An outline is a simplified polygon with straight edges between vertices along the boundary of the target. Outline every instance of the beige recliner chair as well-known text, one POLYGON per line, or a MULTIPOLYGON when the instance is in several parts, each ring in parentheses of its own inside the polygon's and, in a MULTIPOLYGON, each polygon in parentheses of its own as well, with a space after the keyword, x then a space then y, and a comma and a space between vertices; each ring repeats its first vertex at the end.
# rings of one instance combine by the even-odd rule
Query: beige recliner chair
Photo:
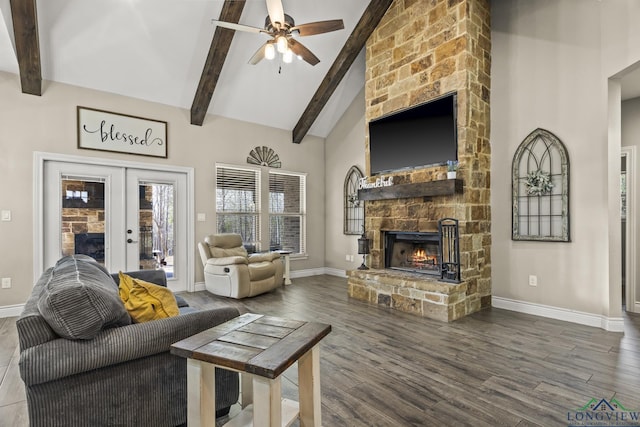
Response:
POLYGON ((204 267, 205 284, 207 291, 217 295, 234 298, 252 297, 269 291, 283 285, 283 273, 284 267, 279 253, 275 252, 253 254, 249 255, 242 244, 242 237, 238 234, 218 234, 205 237, 204 242, 197 243, 204 267))

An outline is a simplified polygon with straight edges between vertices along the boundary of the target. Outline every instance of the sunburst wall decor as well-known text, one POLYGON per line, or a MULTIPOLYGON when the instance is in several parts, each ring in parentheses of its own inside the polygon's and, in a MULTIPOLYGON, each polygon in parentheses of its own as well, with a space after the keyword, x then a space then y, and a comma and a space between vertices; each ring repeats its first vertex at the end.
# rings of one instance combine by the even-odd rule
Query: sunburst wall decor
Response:
POLYGON ((275 153, 273 149, 265 146, 261 146, 253 148, 247 158, 247 163, 256 165, 265 166, 276 168, 281 168, 281 163, 279 160, 279 156, 275 153))

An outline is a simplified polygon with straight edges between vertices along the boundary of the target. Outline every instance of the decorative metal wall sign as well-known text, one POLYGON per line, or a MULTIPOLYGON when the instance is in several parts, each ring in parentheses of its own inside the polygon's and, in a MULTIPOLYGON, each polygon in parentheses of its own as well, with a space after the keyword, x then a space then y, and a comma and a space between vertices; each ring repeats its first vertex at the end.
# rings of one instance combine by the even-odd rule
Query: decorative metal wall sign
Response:
POLYGON ((167 122, 77 106, 78 148, 105 151, 109 151, 148 156, 167 158, 167 122))
POLYGON ((552 241, 563 242, 570 242, 569 227, 569 159, 567 151, 562 142, 552 133, 546 130, 538 128, 528 135, 518 148, 514 156, 512 166, 512 240, 552 241))
POLYGON ((349 170, 345 178, 344 187, 344 234, 351 235, 357 235, 363 233, 364 219, 364 201, 358 198, 358 191, 363 177, 363 173, 358 167, 354 165, 349 170))
POLYGON ((259 146, 252 149, 247 159, 247 163, 262 166, 266 166, 276 168, 281 168, 281 163, 278 155, 271 148, 264 146, 259 146))

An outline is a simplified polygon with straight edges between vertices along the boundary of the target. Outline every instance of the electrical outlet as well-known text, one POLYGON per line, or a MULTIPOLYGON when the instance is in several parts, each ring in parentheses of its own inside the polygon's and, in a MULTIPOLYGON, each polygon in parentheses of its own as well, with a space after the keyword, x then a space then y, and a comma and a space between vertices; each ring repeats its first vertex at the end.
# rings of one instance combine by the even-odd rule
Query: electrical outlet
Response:
POLYGON ((205 222, 206 220, 206 214, 204 213, 198 213, 197 216, 197 221, 200 222, 205 222))
POLYGON ((345 259, 346 261, 350 261, 350 255, 348 254, 346 254, 345 259))
POLYGON ((529 285, 532 286, 537 286, 537 276, 533 275, 529 275, 529 285))
POLYGON ((11 288, 11 278, 2 278, 1 281, 1 286, 4 290, 5 289, 11 288))
POLYGON ((11 211, 9 210, 2 210, 0 215, 2 221, 11 221, 11 211))

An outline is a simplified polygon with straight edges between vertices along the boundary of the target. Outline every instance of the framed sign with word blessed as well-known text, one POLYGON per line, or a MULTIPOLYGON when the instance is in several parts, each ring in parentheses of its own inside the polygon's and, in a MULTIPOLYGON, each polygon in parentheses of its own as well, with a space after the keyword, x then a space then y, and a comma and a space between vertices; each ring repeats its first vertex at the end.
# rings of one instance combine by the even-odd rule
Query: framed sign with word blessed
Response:
POLYGON ((167 158, 167 122, 111 112, 90 108, 78 106, 77 111, 78 133, 78 148, 87 149, 118 152, 140 155, 167 158))

